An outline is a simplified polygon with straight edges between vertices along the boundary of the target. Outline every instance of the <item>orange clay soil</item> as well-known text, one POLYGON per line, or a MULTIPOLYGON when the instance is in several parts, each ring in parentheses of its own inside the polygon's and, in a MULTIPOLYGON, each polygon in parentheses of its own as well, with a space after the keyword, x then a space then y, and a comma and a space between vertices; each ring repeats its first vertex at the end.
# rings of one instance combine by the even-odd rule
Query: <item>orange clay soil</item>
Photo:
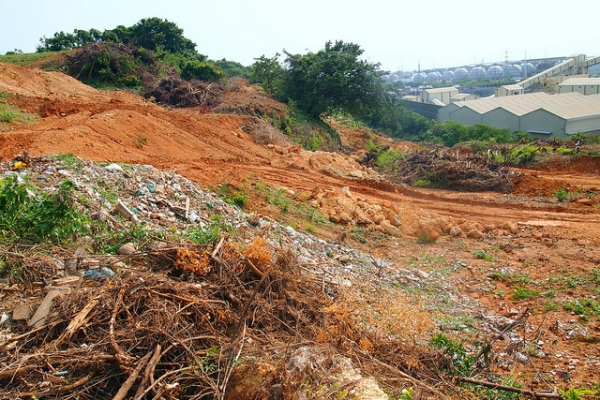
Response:
MULTIPOLYGON (((404 234, 397 237, 384 236, 360 243, 349 236, 347 243, 387 259, 395 269, 410 265, 425 270, 431 257, 442 257, 448 262, 462 260, 467 266, 450 274, 447 278, 460 293, 482 303, 472 314, 500 315, 514 318, 528 306, 532 311, 528 323, 541 331, 542 351, 553 356, 531 358, 536 366, 524 364, 511 368, 526 382, 543 390, 543 383, 535 378, 537 368, 549 379, 558 371, 572 369, 571 378, 573 386, 590 385, 600 380, 600 325, 598 317, 591 312, 587 322, 562 306, 573 299, 600 298, 599 283, 592 283, 594 271, 600 272, 600 212, 595 194, 600 190, 600 159, 581 158, 574 162, 558 158, 535 170, 515 170, 514 189, 512 194, 484 193, 460 193, 440 190, 397 187, 374 180, 359 180, 331 172, 331 168, 346 169, 344 156, 337 154, 290 153, 281 149, 289 145, 281 135, 270 131, 253 117, 186 109, 165 109, 131 93, 98 91, 64 74, 0 64, 0 92, 11 95, 2 100, 41 117, 33 123, 6 125, 0 133, 0 160, 9 160, 26 150, 33 156, 73 153, 86 160, 147 164, 176 172, 205 186, 239 182, 252 175, 270 184, 298 192, 311 193, 315 188, 339 190, 346 185, 355 196, 376 203, 390 202, 403 211, 404 234), (518 234, 495 229, 478 239, 442 236, 434 243, 423 243, 417 239, 419 221, 440 218, 498 226, 508 222, 518 225, 518 234), (552 192, 560 188, 589 195, 579 195, 579 201, 558 202, 552 192), (533 296, 523 300, 512 298, 519 285, 550 294, 533 296), (494 260, 485 260, 473 256, 479 249, 491 255, 494 260), (506 277, 519 275, 535 283, 517 282, 506 277), (574 330, 586 333, 578 338, 569 333, 574 330), (266 132, 259 133, 250 126, 260 126, 266 132), (276 145, 268 147, 269 135, 276 145)), ((254 89, 245 86, 242 90, 228 92, 224 101, 230 103, 228 108, 250 101, 262 102, 261 106, 282 110, 281 104, 258 95, 254 89)), ((367 138, 365 132, 335 125, 346 148, 362 148, 367 138)), ((264 201, 252 199, 247 208, 260 213, 273 212, 264 201)), ((331 237, 343 228, 338 227, 319 234, 331 237)), ((495 350, 501 352, 504 344, 495 344, 495 350)))

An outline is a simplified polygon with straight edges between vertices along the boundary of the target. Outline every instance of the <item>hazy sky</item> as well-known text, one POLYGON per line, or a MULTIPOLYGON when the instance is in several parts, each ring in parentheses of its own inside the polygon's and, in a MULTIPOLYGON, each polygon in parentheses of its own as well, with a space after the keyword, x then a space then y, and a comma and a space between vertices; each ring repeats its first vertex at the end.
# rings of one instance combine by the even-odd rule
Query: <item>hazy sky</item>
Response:
POLYGON ((600 55, 599 0, 572 0, 568 1, 538 0, 411 0, 156 0, 51 0, 0 0, 0 54, 17 49, 33 53, 42 36, 52 37, 58 31, 72 33, 74 29, 112 29, 118 25, 131 26, 143 18, 158 17, 175 23, 184 30, 184 35, 197 44, 197 50, 211 59, 225 59, 249 65, 262 55, 271 56, 285 48, 290 54, 321 50, 329 39, 357 43, 365 52, 363 57, 389 71, 417 69, 420 61, 421 69, 459 66, 482 62, 504 61, 507 53, 509 60, 550 57, 584 53, 589 57, 600 55))

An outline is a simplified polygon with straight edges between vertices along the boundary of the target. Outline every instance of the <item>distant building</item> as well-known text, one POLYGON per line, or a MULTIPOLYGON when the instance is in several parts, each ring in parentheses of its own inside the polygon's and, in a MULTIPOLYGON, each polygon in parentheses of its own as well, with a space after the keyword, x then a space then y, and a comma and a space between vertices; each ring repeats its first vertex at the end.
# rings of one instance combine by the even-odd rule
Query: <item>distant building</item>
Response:
POLYGON ((452 97, 458 94, 459 90, 454 87, 442 87, 444 88, 426 89, 421 92, 421 102, 430 104, 434 104, 444 106, 450 104, 452 101, 452 97))
POLYGON ((596 94, 600 94, 600 78, 571 78, 567 79, 558 85, 558 90, 559 94, 567 93, 576 92, 586 95, 596 94))
POLYGON ((513 131, 523 131, 537 138, 547 138, 551 136, 562 138, 578 133, 600 134, 600 94, 584 95, 576 92, 554 95, 541 92, 526 95, 495 97, 476 100, 456 102, 441 108, 438 112, 438 121, 452 120, 470 126, 481 123, 501 128, 507 128, 513 131))
POLYGON ((521 85, 515 84, 511 85, 508 85, 502 86, 496 89, 496 94, 495 92, 496 97, 501 97, 519 95, 523 95, 524 93, 524 89, 521 85))

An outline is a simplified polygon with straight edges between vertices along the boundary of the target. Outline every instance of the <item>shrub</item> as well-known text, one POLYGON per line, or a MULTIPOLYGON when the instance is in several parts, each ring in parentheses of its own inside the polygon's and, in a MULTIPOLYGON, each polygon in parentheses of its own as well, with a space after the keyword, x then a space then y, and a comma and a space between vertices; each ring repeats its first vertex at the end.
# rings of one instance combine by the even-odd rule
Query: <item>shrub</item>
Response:
POLYGON ((405 158, 406 153, 396 151, 392 149, 387 149, 389 150, 384 151, 378 155, 376 161, 376 165, 380 168, 382 172, 387 173, 393 172, 397 170, 400 162, 405 158))
POLYGON ((206 81, 212 81, 220 79, 226 75, 219 68, 207 62, 203 62, 195 60, 186 60, 181 67, 181 77, 186 80, 196 79, 206 81))
POLYGON ((48 240, 52 242, 63 242, 68 240, 75 234, 86 234, 89 230, 89 220, 77 211, 73 204, 75 184, 69 180, 62 182, 59 187, 57 193, 50 195, 45 193, 37 194, 33 191, 33 187, 19 182, 19 178, 15 175, 10 175, 4 181, 0 182, 0 235, 3 239, 11 241, 26 241, 37 243, 48 240))
POLYGON ((569 196, 569 192, 565 189, 563 188, 559 188, 561 189, 554 190, 553 193, 559 202, 563 202, 567 200, 569 196))

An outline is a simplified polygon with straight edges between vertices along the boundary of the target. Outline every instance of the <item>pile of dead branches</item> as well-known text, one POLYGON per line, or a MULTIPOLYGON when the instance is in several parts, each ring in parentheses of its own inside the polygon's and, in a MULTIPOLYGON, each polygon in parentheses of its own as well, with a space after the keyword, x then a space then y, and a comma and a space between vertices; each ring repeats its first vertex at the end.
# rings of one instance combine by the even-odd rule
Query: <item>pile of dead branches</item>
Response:
MULTIPOLYGON (((0 343, 0 398, 59 398, 63 399, 132 398, 138 399, 167 398, 172 399, 223 398, 234 366, 239 360, 240 354, 271 346, 283 346, 313 337, 320 321, 320 310, 328 300, 315 282, 301 274, 292 251, 281 251, 271 255, 260 242, 253 243, 243 255, 232 245, 223 240, 213 249, 179 246, 134 256, 132 270, 123 272, 120 279, 82 280, 77 288, 55 299, 53 308, 44 325, 36 328, 27 325, 13 326, 11 338, 0 343)), ((269 382, 265 382, 265 394, 270 390, 269 382)), ((271 376, 272 381, 279 381, 276 373, 271 376)))
POLYGON ((460 158, 446 151, 436 149, 410 154, 400 162, 398 168, 390 177, 390 181, 413 186, 422 186, 443 188, 461 191, 475 192, 482 191, 492 191, 504 193, 509 193, 512 187, 509 177, 509 170, 500 165, 485 159, 478 157, 460 158))
POLYGON ((177 107, 204 107, 211 108, 217 105, 225 91, 221 84, 217 83, 210 83, 197 80, 185 81, 179 78, 170 78, 162 80, 157 86, 148 89, 143 95, 147 98, 153 98, 157 103, 177 107))

